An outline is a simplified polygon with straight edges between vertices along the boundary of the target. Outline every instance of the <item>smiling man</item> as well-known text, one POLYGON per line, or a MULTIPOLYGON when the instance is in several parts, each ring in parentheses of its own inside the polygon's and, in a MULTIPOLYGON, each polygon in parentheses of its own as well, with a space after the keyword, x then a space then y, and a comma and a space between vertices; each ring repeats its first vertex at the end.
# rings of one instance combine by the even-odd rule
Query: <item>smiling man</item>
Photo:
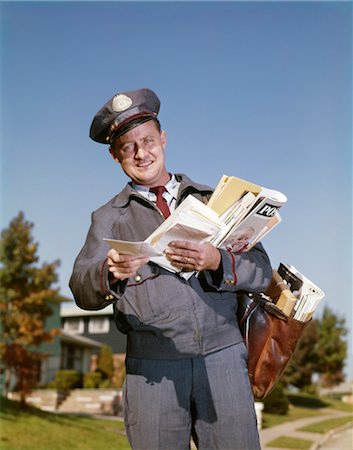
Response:
POLYGON ((131 181, 111 200, 93 213, 91 226, 84 246, 76 259, 70 285, 78 306, 85 309, 101 309, 113 302, 117 327, 127 335, 126 374, 124 389, 124 417, 128 438, 133 449, 158 450, 189 450, 191 435, 199 449, 241 450, 260 449, 253 398, 247 372, 247 352, 236 321, 237 291, 261 292, 267 288, 272 272, 268 256, 260 243, 248 252, 240 254, 218 249, 209 243, 197 244, 185 241, 172 241, 165 253, 175 266, 184 270, 199 272, 187 280, 150 262, 147 258, 121 254, 109 248, 103 238, 137 241, 144 241, 189 194, 207 203, 213 189, 191 181, 186 175, 169 173, 165 166, 166 131, 162 131, 157 117, 161 103, 155 93, 147 88, 117 94, 98 111, 92 123, 90 135, 93 140, 109 146, 110 153, 131 181))
POLYGON ((169 181, 170 177, 165 167, 164 149, 166 142, 166 133, 160 130, 160 126, 155 118, 138 126, 127 132, 112 143, 110 150, 111 154, 116 162, 120 163, 122 168, 126 174, 135 184, 150 187, 158 185, 164 185, 169 181))

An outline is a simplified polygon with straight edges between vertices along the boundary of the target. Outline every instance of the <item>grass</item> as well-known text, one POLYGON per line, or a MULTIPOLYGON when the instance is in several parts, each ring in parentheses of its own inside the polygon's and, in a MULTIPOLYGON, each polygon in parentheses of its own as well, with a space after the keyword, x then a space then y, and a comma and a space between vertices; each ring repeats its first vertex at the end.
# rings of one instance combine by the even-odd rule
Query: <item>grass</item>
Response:
POLYGON ((265 446, 269 447, 282 448, 288 449, 305 450, 310 449, 311 445, 312 445, 312 441, 294 438, 284 436, 280 436, 272 441, 265 446))
POLYGON ((290 406, 288 414, 284 415, 275 414, 263 413, 263 428, 269 428, 273 426, 279 425, 286 422, 300 419, 308 417, 316 417, 320 415, 324 415, 325 411, 308 409, 303 407, 298 407, 290 406))
MULTIPOLYGON (((1 399, 0 423, 0 450, 92 450, 105 450, 110 449, 131 450, 125 435, 123 423, 117 418, 113 420, 104 420, 81 416, 53 414, 29 407, 25 410, 20 410, 17 402, 1 399)), ((287 415, 263 414, 263 427, 268 428, 285 422, 292 421, 306 417, 325 415, 325 409, 331 408, 346 412, 352 413, 352 406, 330 398, 319 399, 308 395, 296 395, 290 394, 290 407, 287 415)), ((302 430, 320 433, 325 433, 330 430, 341 426, 353 420, 351 415, 340 418, 325 420, 305 428, 302 430)), ((269 446, 291 449, 309 449, 311 444, 306 441, 283 436, 271 442, 269 446)))
POLYGON ((269 428, 286 422, 308 417, 315 417, 327 414, 326 409, 335 409, 344 412, 353 413, 352 406, 337 399, 327 397, 323 398, 319 398, 308 394, 288 394, 288 396, 290 403, 288 414, 283 415, 263 413, 263 428, 269 428))
POLYGON ((0 433, 0 450, 68 450, 92 450, 105 450, 110 449, 129 450, 130 446, 124 432, 124 425, 118 420, 103 420, 79 416, 53 414, 29 407, 24 410, 19 409, 17 402, 2 399, 0 415, 1 426, 0 433))
POLYGON ((343 416, 345 417, 340 417, 329 419, 300 428, 300 431, 312 432, 316 433, 320 433, 324 434, 330 431, 330 430, 338 428, 345 425, 349 423, 353 423, 353 416, 343 416))
MULTIPOLYGON (((352 406, 339 400, 330 398, 318 398, 310 395, 302 394, 289 394, 290 406, 288 414, 283 416, 272 414, 263 414, 264 423, 264 427, 269 427, 290 421, 307 417, 313 417, 327 414, 326 409, 335 409, 344 412, 352 413, 352 406)), ((300 431, 319 433, 326 433, 330 431, 353 421, 353 415, 324 420, 302 428, 301 427, 300 431)), ((309 449, 312 445, 312 441, 289 437, 290 436, 281 436, 265 445, 269 447, 291 449, 301 450, 309 449)))
POLYGON ((330 408, 336 409, 343 412, 347 412, 353 414, 353 405, 348 403, 342 402, 341 400, 333 398, 328 397, 324 397, 323 400, 327 403, 330 408))

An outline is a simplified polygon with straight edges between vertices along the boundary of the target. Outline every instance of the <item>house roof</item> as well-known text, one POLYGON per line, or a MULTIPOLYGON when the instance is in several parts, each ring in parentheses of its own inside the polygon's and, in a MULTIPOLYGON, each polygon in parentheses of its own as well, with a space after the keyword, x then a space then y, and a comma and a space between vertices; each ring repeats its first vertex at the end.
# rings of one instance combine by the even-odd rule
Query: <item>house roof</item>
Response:
POLYGON ((338 385, 334 386, 330 388, 321 388, 320 390, 320 394, 325 395, 335 394, 342 395, 346 394, 353 395, 353 380, 349 380, 351 381, 346 381, 338 385))
POLYGON ((92 339, 84 337, 80 335, 75 335, 67 332, 63 330, 60 330, 60 335, 61 341, 67 343, 74 344, 78 346, 92 348, 98 348, 102 347, 102 343, 92 339))
POLYGON ((60 316, 64 318, 72 317, 95 316, 109 316, 113 315, 113 310, 112 305, 108 305, 106 308, 98 310, 84 310, 80 308, 73 302, 69 303, 71 304, 61 305, 61 307, 60 316))

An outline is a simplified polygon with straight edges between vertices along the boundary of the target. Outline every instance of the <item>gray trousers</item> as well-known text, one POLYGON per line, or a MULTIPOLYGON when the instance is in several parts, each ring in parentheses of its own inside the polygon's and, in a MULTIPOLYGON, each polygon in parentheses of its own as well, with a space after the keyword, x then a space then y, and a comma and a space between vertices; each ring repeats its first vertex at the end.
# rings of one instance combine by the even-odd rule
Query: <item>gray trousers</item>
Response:
POLYGON ((126 430, 132 450, 190 450, 190 439, 192 435, 199 450, 256 450, 260 449, 253 395, 251 391, 246 364, 247 348, 241 343, 205 356, 175 360, 151 360, 136 358, 126 358, 126 377, 124 389, 124 413, 126 430))

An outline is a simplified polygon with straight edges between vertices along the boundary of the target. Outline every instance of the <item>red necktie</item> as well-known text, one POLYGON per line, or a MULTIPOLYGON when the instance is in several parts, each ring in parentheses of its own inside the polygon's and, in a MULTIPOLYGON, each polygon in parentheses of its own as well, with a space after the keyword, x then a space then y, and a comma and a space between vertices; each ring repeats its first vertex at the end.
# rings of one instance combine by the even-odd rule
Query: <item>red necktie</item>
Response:
POLYGON ((150 188, 150 191, 156 194, 157 199, 156 200, 156 204, 162 213, 165 219, 170 216, 170 211, 168 205, 166 201, 162 195, 166 190, 165 186, 155 186, 157 187, 150 188))

